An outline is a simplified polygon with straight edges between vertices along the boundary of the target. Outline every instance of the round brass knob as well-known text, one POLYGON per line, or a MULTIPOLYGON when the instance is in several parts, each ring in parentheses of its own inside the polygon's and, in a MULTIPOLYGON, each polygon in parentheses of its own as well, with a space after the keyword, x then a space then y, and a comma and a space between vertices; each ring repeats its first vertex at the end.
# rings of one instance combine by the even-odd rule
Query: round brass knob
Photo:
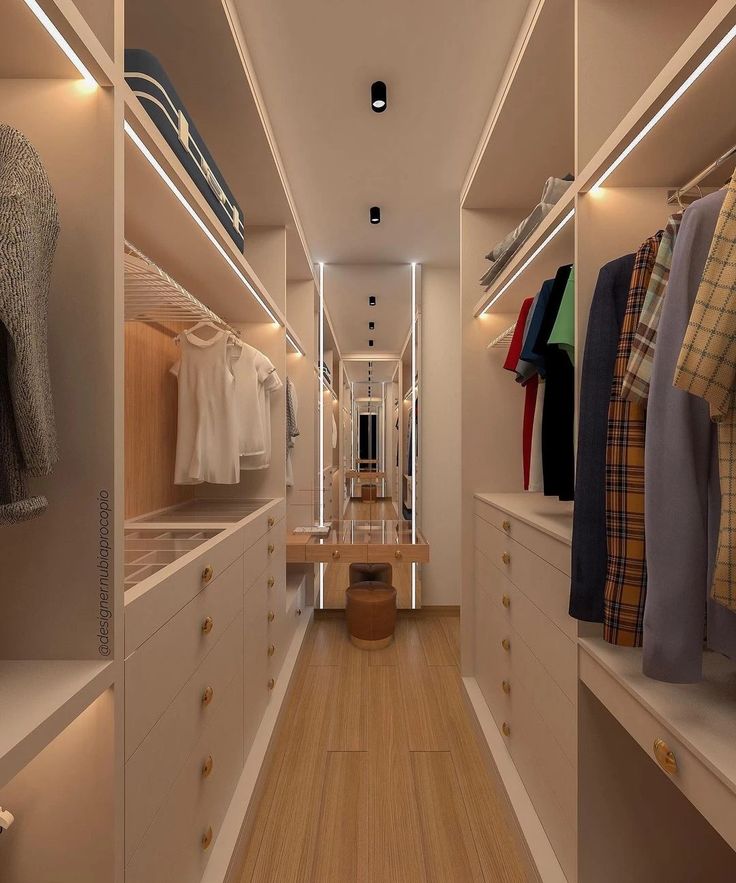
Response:
POLYGON ((202 622, 201 629, 204 634, 208 634, 212 631, 214 624, 212 617, 208 616, 202 622))
POLYGON ((509 737, 511 733, 511 730, 509 725, 507 722, 503 722, 502 727, 502 731, 504 736, 509 737))
POLYGON ((202 697, 202 704, 207 707, 211 702, 214 695, 214 691, 212 686, 208 686, 204 691, 202 697))
POLYGON ((207 850, 212 843, 213 835, 213 831, 211 825, 202 836, 201 841, 202 849, 207 850))
POLYGON ((502 683, 502 689, 505 694, 509 695, 511 691, 511 685, 509 681, 507 680, 503 680, 502 683))
POLYGON ((275 582, 275 581, 274 577, 269 577, 268 581, 267 579, 267 584, 268 588, 272 588, 274 586, 275 582))
POLYGON ((271 677, 268 681, 268 689, 272 691, 275 685, 275 679, 271 677))
POLYGON ((269 517, 267 520, 268 529, 273 527, 275 523, 275 519, 273 517, 269 517))
POLYGON ((203 764, 202 769, 202 776, 205 778, 209 777, 213 769, 213 759, 211 755, 209 755, 203 764))
POLYGON ((296 612, 298 617, 302 615, 302 609, 300 608, 298 608, 296 612))
POLYGON ((272 645, 269 645, 268 650, 267 652, 269 657, 272 657, 274 655, 276 648, 274 644, 270 644, 272 645))
POLYGON ((509 651, 511 647, 511 644, 509 639, 508 638, 504 638, 501 642, 501 644, 504 650, 509 651))
POLYGON ((678 768, 676 757, 665 741, 658 737, 654 742, 654 753, 657 761, 664 771, 671 775, 677 774, 678 768))
POLYGON ((507 595, 503 595, 502 599, 502 603, 505 608, 510 608, 511 602, 511 598, 507 595))
POLYGON ((502 561, 505 565, 509 565, 511 561, 511 557, 509 553, 505 552, 502 555, 502 561))
POLYGON ((269 611, 267 616, 268 622, 273 622, 275 618, 275 614, 273 611, 269 611))
POLYGON ((396 559, 401 559, 402 557, 402 553, 401 551, 397 549, 394 554, 394 555, 396 559))
POLYGON ((339 550, 333 550, 332 555, 332 559, 336 560, 340 558, 340 554, 339 550))
POLYGON ((502 523, 502 527, 505 532, 510 532, 511 528, 511 524, 509 520, 504 520, 502 523))
POLYGON ((273 544, 269 544, 268 547, 268 554, 270 555, 274 553, 275 547, 273 544))
POLYGON ((202 582, 206 584, 210 582, 213 576, 214 572, 212 565, 207 565, 203 570, 201 576, 202 582))

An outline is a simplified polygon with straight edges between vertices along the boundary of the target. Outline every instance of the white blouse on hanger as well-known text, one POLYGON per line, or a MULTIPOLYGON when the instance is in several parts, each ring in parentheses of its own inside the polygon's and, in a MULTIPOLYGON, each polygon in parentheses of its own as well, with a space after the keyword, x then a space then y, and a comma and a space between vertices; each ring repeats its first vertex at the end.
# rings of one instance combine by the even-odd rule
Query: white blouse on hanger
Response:
POLYGON ((223 484, 236 484, 240 481, 239 458, 239 429, 235 378, 230 366, 229 335, 221 330, 206 341, 186 331, 180 335, 181 358, 171 369, 178 381, 178 413, 176 459, 174 480, 176 484, 196 484, 204 482, 223 484))
POLYGON ((273 365, 268 362, 272 370, 268 374, 263 382, 259 384, 258 393, 258 407, 260 411, 264 432, 264 453, 240 456, 240 470, 259 470, 269 468, 271 460, 271 393, 281 389, 283 385, 273 365))
MULTIPOLYGON (((268 388, 273 388, 274 382, 268 378, 275 372, 275 368, 268 358, 252 346, 238 342, 234 349, 232 369, 235 376, 237 404, 239 419, 239 453, 243 456, 265 455, 266 451, 266 417, 261 394, 264 384, 268 388)), ((268 422, 270 435, 270 419, 268 422)))

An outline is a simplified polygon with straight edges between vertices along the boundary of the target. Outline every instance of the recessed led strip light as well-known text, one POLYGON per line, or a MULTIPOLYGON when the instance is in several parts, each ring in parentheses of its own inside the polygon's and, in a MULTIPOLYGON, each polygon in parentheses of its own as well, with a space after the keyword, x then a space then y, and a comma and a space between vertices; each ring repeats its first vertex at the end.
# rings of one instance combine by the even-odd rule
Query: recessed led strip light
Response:
POLYGON ((89 87, 96 87, 98 84, 95 78, 74 51, 61 33, 48 16, 35 0, 25 0, 26 4, 46 30, 79 72, 89 87))
MULTIPOLYGON (((416 301, 417 263, 411 263, 411 283, 412 287, 411 298, 412 320, 411 328, 412 332, 412 407, 411 420, 414 425, 411 427, 412 447, 412 543, 416 543, 416 520, 417 516, 416 507, 416 496, 417 456, 416 441, 417 443, 416 420, 417 379, 416 370, 417 353, 416 340, 416 301)), ((416 609, 416 575, 417 563, 412 561, 412 577, 411 581, 412 609, 416 609)))
POLYGON ((485 315, 488 311, 510 287, 525 271, 537 257, 558 234, 572 218, 576 212, 573 207, 551 232, 513 274, 510 278, 496 294, 483 308, 477 315, 480 316, 485 315))
POLYGON ((301 348, 296 342, 287 329, 286 333, 286 337, 287 341, 299 356, 304 356, 305 354, 301 348))
MULTIPOLYGON (((325 387, 324 372, 323 368, 324 364, 324 263, 320 262, 319 267, 319 325, 318 329, 319 339, 319 360, 318 371, 320 382, 320 393, 318 397, 319 431, 319 526, 324 526, 324 397, 323 392, 325 387)), ((324 563, 320 561, 319 574, 319 609, 324 609, 324 577, 325 567, 324 563)))
POLYGON ((124 130, 158 174, 205 235, 215 247, 233 271, 263 309, 275 325, 282 326, 282 324, 246 277, 225 250, 192 207, 129 123, 124 121, 124 130))
POLYGON ((599 178, 592 187, 590 192, 596 192, 624 160, 698 79, 712 63, 733 40, 736 35, 736 25, 734 25, 695 69, 653 117, 643 128, 599 178))

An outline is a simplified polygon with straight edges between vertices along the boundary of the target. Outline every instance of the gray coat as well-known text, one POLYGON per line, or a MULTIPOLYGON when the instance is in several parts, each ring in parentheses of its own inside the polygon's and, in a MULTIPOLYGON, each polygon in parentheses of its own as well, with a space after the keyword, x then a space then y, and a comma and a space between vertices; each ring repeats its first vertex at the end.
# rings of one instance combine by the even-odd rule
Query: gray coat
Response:
POLYGON ((736 658, 736 615, 708 598, 717 547, 720 515, 720 493, 716 428, 710 419, 707 402, 673 387, 675 367, 725 194, 722 190, 699 200, 686 210, 675 245, 670 275, 658 331, 647 412, 645 463, 645 508, 648 581, 644 621, 644 674, 657 679, 672 682, 695 682, 702 677, 702 653, 707 611, 707 646, 736 658))
POLYGON ((53 259, 59 229, 56 199, 38 154, 22 132, 0 123, 0 524, 12 523, 34 517, 44 512, 48 502, 41 496, 30 496, 27 487, 27 476, 48 476, 57 460, 57 447, 47 350, 47 306, 53 259))

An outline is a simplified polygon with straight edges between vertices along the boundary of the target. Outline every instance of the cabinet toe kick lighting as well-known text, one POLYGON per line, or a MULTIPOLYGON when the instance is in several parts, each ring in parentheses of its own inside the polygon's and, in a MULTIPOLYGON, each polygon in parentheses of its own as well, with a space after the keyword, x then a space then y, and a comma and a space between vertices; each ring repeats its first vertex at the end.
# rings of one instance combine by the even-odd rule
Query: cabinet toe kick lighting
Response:
POLYGON ((77 55, 64 37, 48 16, 35 0, 25 0, 26 4, 53 39, 79 72, 87 86, 91 88, 96 88, 98 84, 95 78, 77 55))

